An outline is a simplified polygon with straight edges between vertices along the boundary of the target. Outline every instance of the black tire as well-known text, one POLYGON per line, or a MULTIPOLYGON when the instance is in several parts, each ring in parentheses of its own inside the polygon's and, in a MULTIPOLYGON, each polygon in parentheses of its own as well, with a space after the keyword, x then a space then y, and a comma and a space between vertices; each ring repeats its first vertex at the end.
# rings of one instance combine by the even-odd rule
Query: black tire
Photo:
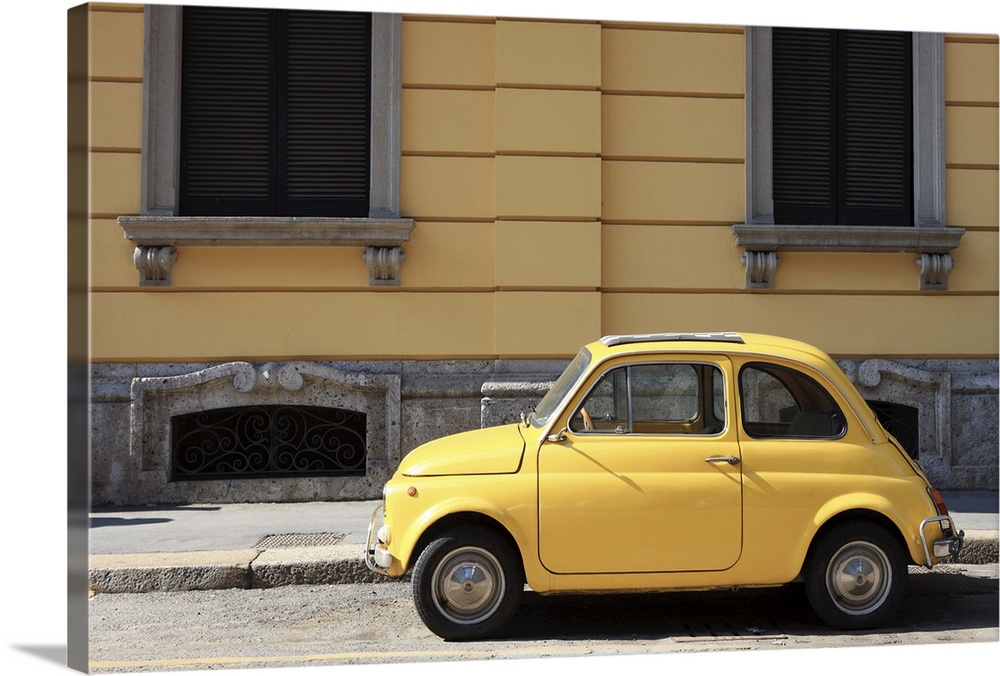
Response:
POLYGON ((503 538, 487 530, 464 528, 447 532, 434 540, 423 550, 414 567, 412 585, 415 606, 422 620, 431 631, 447 640, 470 640, 493 635, 509 622, 519 607, 524 585, 523 569, 519 558, 503 538))
POLYGON ((896 614, 905 594, 907 570, 905 555, 898 541, 885 529, 875 523, 853 522, 837 526, 822 537, 812 553, 806 570, 805 585, 807 596, 814 610, 824 622, 834 628, 848 630, 868 629, 880 626, 896 614))

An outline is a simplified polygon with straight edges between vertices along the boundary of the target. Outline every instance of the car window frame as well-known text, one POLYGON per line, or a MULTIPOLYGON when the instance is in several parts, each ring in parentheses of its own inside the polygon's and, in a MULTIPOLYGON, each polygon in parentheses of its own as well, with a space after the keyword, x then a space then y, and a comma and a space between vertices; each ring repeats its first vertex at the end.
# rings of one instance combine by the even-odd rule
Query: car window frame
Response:
MULTIPOLYGON (((633 361, 616 360, 599 364, 592 374, 593 380, 582 394, 577 393, 575 406, 572 399, 566 409, 564 429, 569 433, 587 437, 630 436, 708 439, 716 439, 726 435, 731 427, 731 421, 736 411, 729 406, 735 393, 731 378, 732 361, 729 356, 722 354, 698 355, 699 358, 649 358, 653 355, 642 355, 643 358, 633 361), (721 374, 723 401, 722 409, 726 417, 721 430, 714 433, 668 433, 636 432, 632 429, 633 423, 632 395, 630 379, 627 375, 627 428, 620 432, 616 429, 608 430, 581 430, 572 428, 572 422, 593 392, 606 376, 616 370, 647 365, 663 365, 666 364, 710 367, 721 374), (723 362, 723 360, 731 366, 728 372, 723 362)), ((669 421, 680 423, 696 421, 703 414, 702 407, 703 402, 699 400, 699 409, 694 419, 683 421, 669 421)), ((704 390, 703 383, 698 377, 698 388, 704 390)))
MULTIPOLYGON (((837 395, 841 395, 840 389, 821 372, 799 368, 797 363, 793 365, 749 355, 735 368, 735 391, 738 398, 739 428, 740 432, 753 440, 780 441, 837 441, 846 437, 851 429, 851 417, 845 414, 845 408, 837 395), (836 409, 842 423, 840 432, 834 435, 782 435, 754 433, 747 428, 746 404, 744 399, 743 378, 746 370, 761 365, 783 370, 795 374, 812 382, 828 399, 836 409), (830 383, 830 387, 825 386, 817 376, 830 383)), ((756 369, 777 380, 793 400, 800 411, 804 411, 795 392, 780 378, 766 370, 756 369)), ((853 411, 853 406, 847 401, 848 407, 853 411)))

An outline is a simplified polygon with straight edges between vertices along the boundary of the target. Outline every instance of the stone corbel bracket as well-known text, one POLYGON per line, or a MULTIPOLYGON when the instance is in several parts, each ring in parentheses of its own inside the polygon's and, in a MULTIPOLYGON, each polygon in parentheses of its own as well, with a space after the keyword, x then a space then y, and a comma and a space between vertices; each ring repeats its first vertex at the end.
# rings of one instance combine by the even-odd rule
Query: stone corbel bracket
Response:
POLYGON ((774 288, 775 273, 779 262, 777 253, 773 251, 752 251, 748 250, 743 253, 741 260, 745 268, 745 287, 749 289, 774 288))
POLYGON ((177 246, 349 246, 366 248, 363 258, 369 269, 369 285, 396 286, 400 285, 400 271, 404 257, 402 243, 409 241, 415 222, 407 218, 322 218, 124 216, 117 218, 126 238, 136 245, 133 261, 139 273, 139 286, 172 286, 172 268, 178 257, 177 246))
POLYGON ((903 253, 917 254, 916 263, 920 271, 920 290, 947 290, 947 278, 954 265, 950 252, 959 246, 959 241, 965 232, 963 228, 938 226, 902 227, 874 226, 803 226, 748 223, 733 225, 732 232, 737 246, 744 248, 742 259, 746 272, 746 289, 774 289, 775 274, 778 264, 778 253, 783 251, 812 252, 903 253))

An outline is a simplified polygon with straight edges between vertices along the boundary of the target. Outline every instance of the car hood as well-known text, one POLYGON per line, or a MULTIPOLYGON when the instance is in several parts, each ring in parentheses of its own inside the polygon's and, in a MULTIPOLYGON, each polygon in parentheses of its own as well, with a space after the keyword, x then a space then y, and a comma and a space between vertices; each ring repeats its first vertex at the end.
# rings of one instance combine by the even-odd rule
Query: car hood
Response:
POLYGON ((403 459, 398 470, 401 475, 411 476, 474 475, 516 473, 520 467, 525 445, 518 423, 450 435, 419 446, 403 459))

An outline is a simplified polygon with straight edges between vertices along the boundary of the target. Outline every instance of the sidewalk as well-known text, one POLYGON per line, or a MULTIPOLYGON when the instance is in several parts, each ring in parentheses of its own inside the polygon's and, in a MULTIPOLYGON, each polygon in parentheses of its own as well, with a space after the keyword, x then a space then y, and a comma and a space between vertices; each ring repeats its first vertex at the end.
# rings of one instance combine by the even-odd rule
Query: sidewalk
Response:
MULTIPOLYGON (((368 524, 380 501, 330 502, 162 506, 93 510, 90 515, 90 587, 97 592, 134 592, 234 588, 263 588, 294 584, 324 584, 381 581, 388 579, 368 572, 363 560, 368 524)), ((957 562, 970 564, 997 563, 998 496, 996 492, 945 493, 944 498, 956 523, 966 534, 966 545, 957 562)))

